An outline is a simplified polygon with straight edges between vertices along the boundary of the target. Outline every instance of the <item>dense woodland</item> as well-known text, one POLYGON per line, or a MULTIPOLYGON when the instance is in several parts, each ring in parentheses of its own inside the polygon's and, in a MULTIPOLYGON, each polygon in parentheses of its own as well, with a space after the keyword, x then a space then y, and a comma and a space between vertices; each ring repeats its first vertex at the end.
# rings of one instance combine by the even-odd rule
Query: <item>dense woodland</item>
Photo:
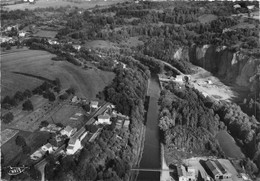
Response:
POLYGON ((237 143, 242 149, 244 153, 248 158, 242 162, 248 172, 253 178, 259 174, 260 162, 260 154, 259 150, 260 142, 260 133, 259 124, 254 116, 251 117, 244 113, 239 106, 233 103, 228 103, 224 101, 219 102, 215 102, 208 98, 204 98, 204 96, 196 90, 192 88, 186 87, 179 88, 179 86, 173 83, 165 87, 167 89, 162 91, 160 100, 161 112, 159 126, 162 133, 162 139, 169 152, 174 152, 178 148, 184 148, 185 152, 191 152, 204 155, 210 154, 217 155, 223 157, 225 157, 214 137, 219 131, 227 129, 235 139, 237 143))

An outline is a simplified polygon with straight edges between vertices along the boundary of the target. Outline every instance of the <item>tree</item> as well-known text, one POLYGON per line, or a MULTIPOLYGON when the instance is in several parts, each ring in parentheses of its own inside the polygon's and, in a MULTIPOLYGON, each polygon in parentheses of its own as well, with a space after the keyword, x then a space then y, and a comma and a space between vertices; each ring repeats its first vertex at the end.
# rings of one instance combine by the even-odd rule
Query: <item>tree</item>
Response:
POLYGON ((9 112, 2 117, 4 123, 6 124, 10 123, 13 119, 14 117, 12 112, 9 112))
POLYGON ((40 127, 47 127, 49 124, 49 122, 45 120, 41 122, 40 127))
POLYGON ((30 90, 26 89, 23 93, 23 97, 26 98, 30 98, 32 96, 32 92, 30 90))
POLYGON ((22 92, 21 91, 17 91, 15 95, 14 94, 14 99, 18 101, 19 103, 19 101, 23 101, 24 100, 24 96, 22 92))
POLYGON ((53 92, 50 92, 48 96, 49 101, 53 102, 53 100, 54 102, 56 98, 53 92))
POLYGON ((33 106, 31 101, 30 100, 26 100, 23 104, 22 107, 23 105, 23 110, 24 110, 28 111, 33 110, 33 106))
POLYGON ((17 146, 19 146, 23 147, 27 145, 25 140, 24 137, 23 137, 19 135, 18 135, 15 140, 17 146))

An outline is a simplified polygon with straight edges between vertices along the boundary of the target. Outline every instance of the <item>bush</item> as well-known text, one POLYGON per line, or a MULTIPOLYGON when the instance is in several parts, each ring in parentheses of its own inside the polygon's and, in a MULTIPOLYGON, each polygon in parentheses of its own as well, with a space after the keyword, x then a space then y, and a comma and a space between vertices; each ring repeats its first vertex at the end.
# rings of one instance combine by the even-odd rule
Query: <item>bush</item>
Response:
POLYGON ((23 110, 24 110, 28 111, 33 110, 33 106, 31 101, 29 100, 28 100, 24 102, 22 106, 23 106, 23 110))
POLYGON ((41 122, 40 127, 47 127, 49 124, 49 122, 45 120, 41 122))
POLYGON ((18 135, 16 138, 15 142, 17 146, 19 146, 23 147, 27 145, 25 140, 22 136, 18 135))
POLYGON ((12 113, 10 112, 9 112, 2 117, 4 123, 6 124, 10 123, 13 119, 14 117, 12 113))
POLYGON ((67 94, 66 92, 58 97, 62 100, 64 100, 68 99, 68 95, 69 97, 68 92, 67 94))

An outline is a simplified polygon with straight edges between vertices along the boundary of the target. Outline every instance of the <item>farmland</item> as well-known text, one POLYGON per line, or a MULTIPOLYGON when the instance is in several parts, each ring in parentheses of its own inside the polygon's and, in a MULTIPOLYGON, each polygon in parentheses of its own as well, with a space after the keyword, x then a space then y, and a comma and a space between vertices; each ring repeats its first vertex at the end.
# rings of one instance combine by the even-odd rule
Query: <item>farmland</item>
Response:
POLYGON ((5 6, 7 9, 12 10, 20 9, 20 10, 41 8, 52 7, 59 7, 64 6, 62 7, 69 6, 73 6, 86 9, 95 7, 96 5, 101 6, 107 5, 111 5, 120 2, 124 2, 121 0, 114 0, 102 1, 104 0, 96 1, 86 1, 82 2, 78 1, 76 2, 72 2, 60 0, 38 0, 35 4, 31 4, 27 3, 17 4, 5 6))
POLYGON ((2 90, 2 97, 8 95, 13 96, 17 90, 22 91, 26 89, 32 89, 42 83, 44 79, 52 79, 58 78, 61 80, 62 88, 67 88, 71 86, 75 87, 76 91, 76 95, 83 96, 90 98, 95 98, 96 94, 104 88, 114 77, 114 73, 93 69, 89 70, 84 70, 71 64, 67 62, 53 61, 50 59, 55 56, 45 51, 31 50, 25 49, 17 51, 14 47, 13 50, 1 54, 2 84, 1 82, 2 90), (25 73, 28 75, 22 75, 18 73, 25 73), (38 76, 37 78, 34 76, 38 76))

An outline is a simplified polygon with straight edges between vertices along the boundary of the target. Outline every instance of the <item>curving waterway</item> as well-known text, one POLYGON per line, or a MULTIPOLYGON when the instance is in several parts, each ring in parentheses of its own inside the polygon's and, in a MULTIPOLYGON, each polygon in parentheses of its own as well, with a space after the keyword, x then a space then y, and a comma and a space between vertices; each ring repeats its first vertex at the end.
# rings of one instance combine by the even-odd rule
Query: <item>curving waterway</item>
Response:
MULTIPOLYGON (((146 128, 145 137, 144 148, 142 158, 140 163, 139 168, 146 169, 159 169, 161 168, 160 153, 160 142, 159 138, 158 117, 159 109, 158 102, 160 95, 160 88, 159 81, 157 75, 152 75, 152 76, 149 83, 148 88, 147 96, 149 97, 149 102, 146 120, 146 128)), ((139 181, 159 181, 160 179, 160 172, 144 171, 139 171, 139 173, 137 179, 139 181)))

